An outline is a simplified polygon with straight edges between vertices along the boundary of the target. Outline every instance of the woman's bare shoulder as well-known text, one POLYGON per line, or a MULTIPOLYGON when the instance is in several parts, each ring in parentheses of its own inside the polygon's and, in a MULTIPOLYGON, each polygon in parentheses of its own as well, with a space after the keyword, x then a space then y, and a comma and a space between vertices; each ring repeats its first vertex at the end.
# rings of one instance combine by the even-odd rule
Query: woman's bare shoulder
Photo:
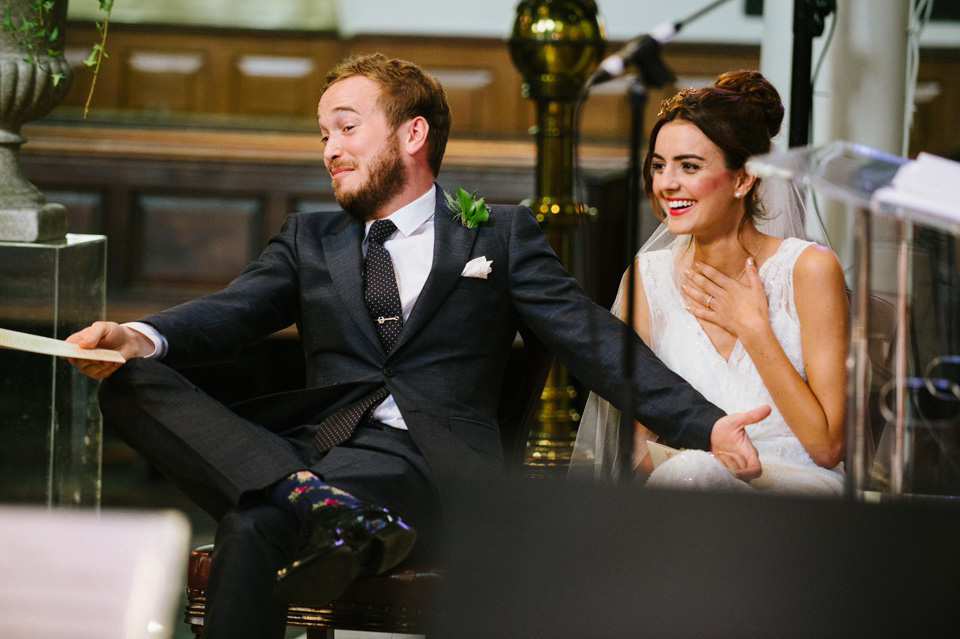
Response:
POLYGON ((800 311, 804 306, 826 310, 828 300, 846 298, 846 287, 843 270, 838 258, 829 248, 816 244, 812 244, 803 250, 796 260, 793 275, 795 297, 800 311))
POLYGON ((834 280, 838 277, 843 280, 843 270, 838 258, 831 249, 817 244, 811 244, 801 252, 796 261, 794 268, 794 275, 795 281, 808 280, 813 283, 834 280))

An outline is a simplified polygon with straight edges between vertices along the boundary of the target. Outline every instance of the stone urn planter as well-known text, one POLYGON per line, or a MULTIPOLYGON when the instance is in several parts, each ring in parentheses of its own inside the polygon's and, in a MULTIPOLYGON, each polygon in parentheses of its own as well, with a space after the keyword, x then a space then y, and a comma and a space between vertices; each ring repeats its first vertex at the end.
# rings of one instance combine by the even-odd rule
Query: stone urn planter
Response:
POLYGON ((67 0, 53 0, 53 8, 42 17, 45 33, 55 35, 54 40, 48 40, 39 29, 25 30, 21 28, 23 18, 35 24, 40 18, 31 0, 0 0, 0 21, 9 15, 13 30, 8 26, 0 29, 0 241, 35 242, 54 240, 64 237, 67 231, 66 212, 61 204, 47 204, 41 192, 24 177, 19 160, 19 148, 26 140, 20 133, 23 124, 44 116, 65 97, 72 79, 72 69, 63 55, 63 34, 67 10, 67 0))

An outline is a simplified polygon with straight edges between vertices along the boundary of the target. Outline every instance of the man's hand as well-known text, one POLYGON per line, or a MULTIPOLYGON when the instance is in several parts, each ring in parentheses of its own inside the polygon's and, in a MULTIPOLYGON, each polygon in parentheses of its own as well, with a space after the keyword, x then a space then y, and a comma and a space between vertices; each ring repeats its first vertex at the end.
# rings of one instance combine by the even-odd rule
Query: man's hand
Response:
MULTIPOLYGON (((65 341, 86 349, 101 348, 117 351, 128 360, 134 357, 141 357, 153 353, 155 347, 152 341, 141 333, 113 322, 98 321, 86 328, 67 337, 65 341)), ((121 363, 82 359, 68 358, 69 363, 76 367, 81 373, 94 379, 103 379, 109 376, 120 367, 121 363)))
POLYGON ((770 406, 763 406, 744 413, 735 413, 722 418, 715 423, 710 437, 711 451, 714 455, 724 466, 733 470, 738 478, 747 481, 760 476, 762 470, 757 451, 744 430, 746 425, 758 422, 767 417, 771 411, 770 406))

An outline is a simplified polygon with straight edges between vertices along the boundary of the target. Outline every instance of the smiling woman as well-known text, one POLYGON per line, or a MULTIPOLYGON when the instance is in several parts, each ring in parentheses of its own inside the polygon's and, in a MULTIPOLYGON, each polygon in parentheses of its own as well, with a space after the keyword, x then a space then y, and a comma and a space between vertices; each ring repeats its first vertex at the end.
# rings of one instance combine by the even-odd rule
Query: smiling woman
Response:
MULTIPOLYGON (((845 360, 847 345, 845 288, 840 264, 828 249, 801 240, 799 206, 790 206, 788 198, 774 198, 772 189, 743 168, 748 157, 769 151, 784 114, 777 91, 756 71, 723 73, 710 88, 683 91, 665 102, 651 134, 645 166, 646 191, 664 224, 655 238, 637 255, 635 277, 625 275, 614 311, 623 317, 632 296, 634 328, 660 359, 726 412, 740 412, 766 404, 773 409, 769 417, 745 430, 758 452, 765 473, 748 485, 729 474, 743 462, 725 450, 682 452, 652 469, 647 444, 655 436, 637 423, 633 461, 650 474, 649 486, 717 487, 739 490, 841 494, 843 485, 845 360)), ((592 395, 579 430, 571 472, 605 476, 616 472, 619 412, 592 395)))
MULTIPOLYGON (((733 171, 727 168, 722 151, 695 125, 686 121, 674 121, 665 125, 660 131, 650 165, 652 174, 651 191, 661 210, 667 214, 667 223, 674 234, 696 234, 705 238, 727 235, 738 230, 748 231, 743 224, 745 218, 741 196, 753 185, 753 177, 741 169, 733 171)), ((736 265, 733 274, 739 273, 741 262, 748 256, 731 254, 727 256, 736 265)))

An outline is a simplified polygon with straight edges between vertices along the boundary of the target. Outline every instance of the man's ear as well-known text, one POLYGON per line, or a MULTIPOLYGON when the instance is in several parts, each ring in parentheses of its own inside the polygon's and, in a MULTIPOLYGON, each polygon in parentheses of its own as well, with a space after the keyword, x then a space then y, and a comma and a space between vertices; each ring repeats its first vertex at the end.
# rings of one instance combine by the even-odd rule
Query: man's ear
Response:
POLYGON ((426 151, 427 138, 429 130, 429 124, 423 116, 417 116, 401 125, 401 137, 400 142, 407 154, 412 156, 418 153, 422 150, 426 151))

